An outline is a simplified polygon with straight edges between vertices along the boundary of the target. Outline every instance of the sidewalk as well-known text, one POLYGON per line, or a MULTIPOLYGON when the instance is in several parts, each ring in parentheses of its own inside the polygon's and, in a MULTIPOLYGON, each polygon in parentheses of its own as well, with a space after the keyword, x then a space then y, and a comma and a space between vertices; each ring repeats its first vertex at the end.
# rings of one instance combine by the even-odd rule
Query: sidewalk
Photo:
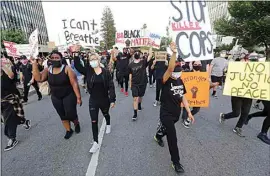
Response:
MULTIPOLYGON (((34 94, 35 92, 35 90, 33 86, 30 86, 30 88, 28 96, 30 96, 34 94)), ((18 84, 17 87, 21 94, 23 94, 23 84, 18 84)))

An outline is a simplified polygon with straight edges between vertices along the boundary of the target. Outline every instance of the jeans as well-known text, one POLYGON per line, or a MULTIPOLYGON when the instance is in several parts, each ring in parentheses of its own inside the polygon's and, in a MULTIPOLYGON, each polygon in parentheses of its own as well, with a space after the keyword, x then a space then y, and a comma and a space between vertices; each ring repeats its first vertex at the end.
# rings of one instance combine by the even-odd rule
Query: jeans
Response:
POLYGON ((225 114, 224 115, 224 119, 229 119, 238 117, 240 114, 240 117, 237 123, 236 127, 241 128, 243 128, 242 127, 244 123, 247 119, 252 103, 252 99, 239 97, 231 97, 232 112, 225 114))
MULTIPOLYGON (((23 99, 26 103, 28 100, 28 95, 30 87, 31 86, 26 85, 29 83, 25 82, 24 83, 24 95, 23 99)), ((39 90, 38 84, 35 80, 34 83, 32 85, 35 89, 39 98, 43 97, 42 96, 41 92, 39 90)))
MULTIPOLYGON (((187 120, 188 116, 188 114, 185 108, 183 108, 182 118, 183 122, 185 120, 187 120)), ((194 115, 198 113, 200 111, 200 107, 193 107, 191 111, 191 114, 194 115)))
POLYGON ((100 109, 102 113, 106 120, 106 124, 109 125, 110 125, 110 117, 109 113, 110 105, 109 100, 103 101, 102 102, 104 103, 98 103, 94 100, 90 98, 89 101, 89 109, 90 115, 92 122, 92 129, 93 137, 94 141, 98 143, 98 119, 99 111, 100 109))
POLYGON ((179 163, 180 159, 178 147, 177 142, 177 138, 175 126, 174 124, 179 120, 179 116, 177 117, 167 116, 163 116, 165 117, 160 117, 160 123, 159 123, 156 135, 157 138, 160 139, 166 135, 170 154, 171 156, 171 161, 174 163, 179 163))
POLYGON ((160 96, 162 85, 162 79, 157 79, 156 82, 156 101, 160 101, 160 96))
POLYGON ((155 72, 153 71, 149 71, 149 83, 150 85, 154 84, 156 80, 155 77, 155 72))

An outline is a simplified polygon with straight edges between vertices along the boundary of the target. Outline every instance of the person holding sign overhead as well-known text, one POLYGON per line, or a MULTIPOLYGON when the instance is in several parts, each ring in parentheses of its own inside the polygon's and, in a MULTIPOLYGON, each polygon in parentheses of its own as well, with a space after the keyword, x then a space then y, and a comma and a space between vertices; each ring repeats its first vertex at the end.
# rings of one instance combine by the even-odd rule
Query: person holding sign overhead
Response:
POLYGON ((189 119, 194 123, 194 118, 190 110, 189 105, 185 97, 186 91, 185 86, 183 82, 180 77, 182 72, 182 67, 180 66, 180 62, 176 62, 176 55, 177 51, 175 43, 171 43, 170 47, 173 53, 170 59, 168 68, 163 76, 162 83, 163 83, 162 88, 161 97, 160 118, 160 122, 158 126, 158 129, 154 137, 155 140, 162 148, 164 145, 162 138, 166 135, 170 153, 171 157, 172 165, 173 169, 178 173, 183 173, 184 169, 180 162, 179 152, 177 144, 177 138, 175 126, 174 124, 178 121, 181 113, 181 102, 186 109, 189 119))
POLYGON ((81 96, 79 86, 74 72, 69 66, 62 64, 62 54, 57 51, 53 51, 50 55, 50 61, 52 65, 50 67, 46 68, 40 73, 37 63, 36 59, 31 59, 33 67, 33 75, 36 81, 43 82, 47 81, 50 86, 51 92, 51 97, 52 103, 57 112, 61 119, 64 127, 66 129, 66 133, 64 137, 65 139, 69 139, 72 135, 73 131, 70 125, 71 120, 74 124, 76 133, 80 133, 80 127, 78 119, 77 110, 77 104, 80 105, 82 104, 81 96))

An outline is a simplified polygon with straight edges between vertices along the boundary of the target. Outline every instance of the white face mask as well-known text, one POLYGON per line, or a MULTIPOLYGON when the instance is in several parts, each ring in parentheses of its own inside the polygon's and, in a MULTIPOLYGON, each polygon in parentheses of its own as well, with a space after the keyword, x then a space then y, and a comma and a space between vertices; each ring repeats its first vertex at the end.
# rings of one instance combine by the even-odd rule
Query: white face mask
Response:
POLYGON ((171 74, 172 77, 177 79, 181 77, 182 72, 172 72, 172 76, 171 74))
POLYGON ((95 68, 99 66, 98 60, 92 60, 94 61, 90 61, 90 66, 93 68, 95 68))

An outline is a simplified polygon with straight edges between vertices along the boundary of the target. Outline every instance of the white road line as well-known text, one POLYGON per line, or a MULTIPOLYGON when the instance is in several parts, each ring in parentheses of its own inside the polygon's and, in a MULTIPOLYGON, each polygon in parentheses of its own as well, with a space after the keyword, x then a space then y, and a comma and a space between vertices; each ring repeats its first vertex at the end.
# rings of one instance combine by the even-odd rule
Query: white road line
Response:
POLYGON ((106 121, 104 117, 103 120, 100 130, 99 134, 98 139, 100 146, 100 147, 96 153, 92 154, 92 156, 89 164, 88 167, 86 174, 86 176, 95 176, 97 166, 98 166, 99 153, 101 148, 102 143, 105 130, 106 125, 106 121))

